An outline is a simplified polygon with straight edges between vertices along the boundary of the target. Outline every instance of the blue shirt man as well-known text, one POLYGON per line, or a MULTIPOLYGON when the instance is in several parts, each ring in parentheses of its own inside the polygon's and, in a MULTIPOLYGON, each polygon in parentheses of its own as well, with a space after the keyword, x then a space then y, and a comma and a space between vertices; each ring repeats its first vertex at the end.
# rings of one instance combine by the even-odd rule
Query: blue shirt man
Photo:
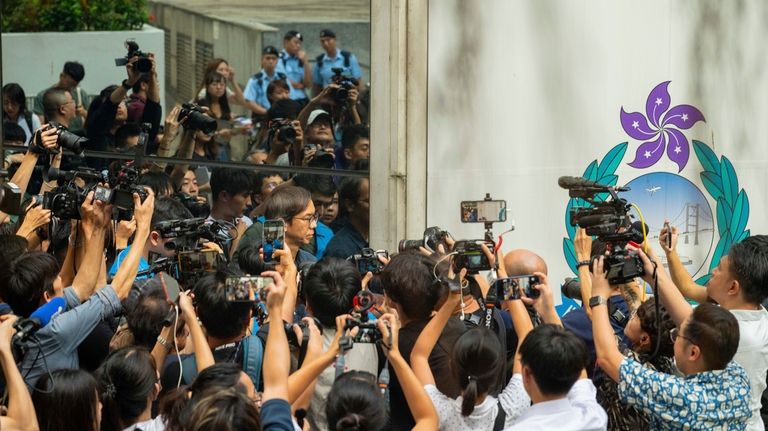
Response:
POLYGON ((306 59, 306 54, 301 48, 303 40, 303 36, 297 31, 291 30, 286 33, 283 40, 283 49, 280 53, 278 63, 278 69, 282 69, 287 77, 290 88, 289 98, 304 104, 308 103, 308 98, 305 88, 311 88, 312 83, 311 70, 306 59))
POLYGON ((258 114, 265 114, 271 105, 268 96, 267 89, 270 83, 276 80, 286 80, 287 76, 278 63, 279 51, 273 46, 266 46, 262 53, 262 70, 258 73, 252 76, 247 83, 244 92, 244 98, 254 102, 264 108, 264 113, 256 112, 258 114))
POLYGON ((313 71, 313 82, 317 92, 331 84, 334 73, 332 69, 337 68, 342 68, 342 75, 360 80, 362 76, 362 73, 357 59, 355 55, 347 51, 339 50, 336 45, 336 34, 332 31, 327 29, 320 32, 320 41, 325 53, 318 56, 313 71))

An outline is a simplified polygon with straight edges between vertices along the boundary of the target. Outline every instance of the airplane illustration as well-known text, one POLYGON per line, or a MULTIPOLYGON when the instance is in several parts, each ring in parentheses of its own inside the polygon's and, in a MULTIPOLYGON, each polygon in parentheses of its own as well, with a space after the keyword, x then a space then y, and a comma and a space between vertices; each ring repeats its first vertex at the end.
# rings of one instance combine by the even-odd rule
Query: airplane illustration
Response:
POLYGON ((657 191, 661 190, 661 187, 659 186, 653 186, 655 187, 647 188, 646 191, 648 192, 652 195, 654 195, 657 191))

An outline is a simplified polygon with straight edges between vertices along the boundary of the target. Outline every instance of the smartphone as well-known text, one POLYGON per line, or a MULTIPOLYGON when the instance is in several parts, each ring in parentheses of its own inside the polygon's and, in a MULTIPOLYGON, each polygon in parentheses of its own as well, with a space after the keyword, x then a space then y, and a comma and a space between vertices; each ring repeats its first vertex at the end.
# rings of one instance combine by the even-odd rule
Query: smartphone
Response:
POLYGON ((495 285, 497 292, 497 297, 503 300, 519 299, 522 297, 521 293, 524 293, 528 297, 534 299, 540 297, 540 291, 534 288, 535 285, 540 284, 539 277, 534 275, 521 275, 523 276, 518 276, 503 278, 496 280, 495 285))
POLYGON ((232 302, 262 302, 266 300, 265 288, 273 283, 272 277, 250 276, 244 276, 242 277, 228 277, 225 282, 226 292, 226 300, 232 302))
POLYGON ((671 249, 672 245, 672 231, 669 222, 665 222, 664 225, 665 230, 666 228, 667 234, 666 240, 667 248, 671 249))
POLYGON ((262 241, 263 247, 263 259, 265 264, 269 264, 274 262, 273 254, 275 250, 282 249, 284 244, 285 226, 283 220, 277 219, 275 220, 266 220, 264 224, 262 241))
POLYGON ((462 201, 460 205, 461 215, 461 222, 466 223, 480 223, 503 222, 507 220, 507 203, 503 200, 480 200, 478 201, 462 201))

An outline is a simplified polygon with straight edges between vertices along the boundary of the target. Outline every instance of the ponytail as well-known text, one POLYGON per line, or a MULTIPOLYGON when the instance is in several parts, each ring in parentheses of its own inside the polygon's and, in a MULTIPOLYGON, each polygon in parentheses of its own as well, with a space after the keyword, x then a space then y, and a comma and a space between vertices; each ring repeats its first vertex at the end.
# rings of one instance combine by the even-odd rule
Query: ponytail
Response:
POLYGON ((477 378, 473 376, 468 376, 468 383, 462 392, 462 401, 461 412, 462 416, 469 416, 474 410, 476 401, 478 394, 477 378))
POLYGON ((336 423, 335 429, 338 431, 361 431, 361 422, 364 422, 364 418, 362 418, 359 414, 353 413, 348 413, 347 415, 339 419, 336 423))

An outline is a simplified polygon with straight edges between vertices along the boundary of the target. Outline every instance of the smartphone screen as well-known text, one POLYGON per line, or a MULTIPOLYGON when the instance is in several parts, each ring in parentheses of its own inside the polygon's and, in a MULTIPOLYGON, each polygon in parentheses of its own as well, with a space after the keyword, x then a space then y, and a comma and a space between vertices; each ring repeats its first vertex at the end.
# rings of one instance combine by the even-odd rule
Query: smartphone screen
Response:
POLYGON ((541 292, 537 289, 532 287, 540 283, 539 278, 534 275, 523 275, 513 277, 503 278, 496 281, 497 292, 498 296, 501 300, 519 299, 522 295, 521 292, 530 298, 538 298, 541 292))
POLYGON ((504 222, 507 218, 507 205, 505 200, 481 200, 479 201, 462 201, 460 205, 461 207, 461 222, 466 223, 504 222))
POLYGON ((273 283, 272 277, 248 276, 242 277, 228 277, 225 282, 226 290, 226 295, 227 301, 234 302, 260 302, 266 299, 264 289, 273 283))
POLYGON ((268 220, 264 222, 263 235, 263 249, 264 263, 270 263, 274 262, 273 254, 275 250, 283 248, 285 231, 285 226, 283 220, 268 220))

